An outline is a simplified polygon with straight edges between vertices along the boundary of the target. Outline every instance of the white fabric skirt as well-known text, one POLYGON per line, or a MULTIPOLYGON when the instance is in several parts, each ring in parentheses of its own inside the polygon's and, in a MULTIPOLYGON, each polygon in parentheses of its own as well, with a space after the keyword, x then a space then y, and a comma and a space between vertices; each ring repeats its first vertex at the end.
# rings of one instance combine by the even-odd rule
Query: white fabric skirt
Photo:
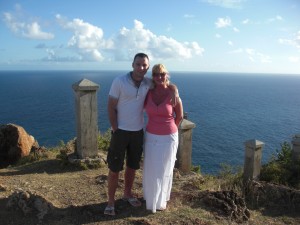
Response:
POLYGON ((143 175, 143 195, 146 202, 146 208, 154 213, 155 213, 157 209, 166 209, 167 202, 170 198, 173 176, 173 171, 175 163, 177 150, 178 146, 178 132, 168 135, 156 135, 146 132, 144 146, 144 152, 143 175))

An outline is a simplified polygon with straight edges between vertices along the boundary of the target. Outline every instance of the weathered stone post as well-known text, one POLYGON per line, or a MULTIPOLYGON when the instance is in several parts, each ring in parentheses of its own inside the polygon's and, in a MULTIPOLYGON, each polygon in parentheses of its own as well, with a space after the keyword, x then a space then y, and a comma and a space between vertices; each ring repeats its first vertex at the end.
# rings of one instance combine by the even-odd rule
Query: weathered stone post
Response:
POLYGON ((184 172, 188 172, 191 170, 192 160, 192 129, 196 127, 196 125, 190 121, 187 120, 186 112, 184 118, 182 121, 179 127, 179 145, 177 153, 177 158, 175 166, 177 168, 181 171, 184 172))
POLYGON ((292 157, 293 161, 295 161, 300 160, 300 134, 297 134, 293 137, 292 142, 292 157))
POLYGON ((257 179, 260 174, 261 166, 262 152, 264 144, 263 142, 256 140, 252 139, 254 140, 249 140, 244 143, 245 145, 245 152, 244 171, 244 181, 253 180, 257 179))
POLYGON ((77 136, 76 145, 76 149, 77 157, 82 159, 89 157, 93 157, 97 155, 97 146, 98 126, 98 122, 97 117, 98 119, 97 104, 97 97, 96 93, 99 87, 99 85, 87 79, 83 79, 72 85, 75 92, 76 121, 77 136))

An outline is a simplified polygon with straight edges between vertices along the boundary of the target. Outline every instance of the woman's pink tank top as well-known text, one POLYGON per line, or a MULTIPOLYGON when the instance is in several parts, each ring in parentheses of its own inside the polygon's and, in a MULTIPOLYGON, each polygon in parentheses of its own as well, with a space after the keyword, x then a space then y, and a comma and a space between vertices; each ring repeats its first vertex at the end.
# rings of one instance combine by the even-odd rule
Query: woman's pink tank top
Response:
POLYGON ((172 105, 170 96, 167 97, 161 104, 157 105, 153 102, 152 97, 152 93, 150 90, 146 98, 145 105, 144 107, 148 117, 148 122, 146 127, 146 131, 153 134, 160 135, 166 135, 174 133, 178 131, 178 129, 175 123, 174 114, 174 110, 172 105))

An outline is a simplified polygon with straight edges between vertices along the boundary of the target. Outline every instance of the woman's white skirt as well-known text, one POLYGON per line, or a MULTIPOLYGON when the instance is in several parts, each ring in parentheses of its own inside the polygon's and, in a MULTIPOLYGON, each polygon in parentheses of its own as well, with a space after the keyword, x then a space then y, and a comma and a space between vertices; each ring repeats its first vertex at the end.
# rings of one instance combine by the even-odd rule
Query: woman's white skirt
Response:
POLYGON ((168 135, 156 135, 146 132, 145 139, 144 152, 143 175, 143 195, 146 202, 146 208, 154 213, 155 213, 157 209, 165 209, 171 193, 173 174, 173 169, 175 164, 176 156, 178 145, 178 132, 168 135))

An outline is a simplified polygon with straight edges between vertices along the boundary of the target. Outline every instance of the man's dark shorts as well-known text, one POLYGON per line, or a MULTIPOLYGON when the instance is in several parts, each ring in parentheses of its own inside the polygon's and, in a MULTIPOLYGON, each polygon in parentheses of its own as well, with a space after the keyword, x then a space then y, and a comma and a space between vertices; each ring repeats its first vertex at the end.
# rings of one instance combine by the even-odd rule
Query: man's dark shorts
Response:
POLYGON ((126 166, 132 169, 136 170, 140 168, 140 162, 143 150, 143 144, 144 132, 143 130, 137 131, 128 131, 117 129, 112 135, 107 157, 108 166, 111 171, 116 172, 123 170, 124 162, 126 155, 126 166))

